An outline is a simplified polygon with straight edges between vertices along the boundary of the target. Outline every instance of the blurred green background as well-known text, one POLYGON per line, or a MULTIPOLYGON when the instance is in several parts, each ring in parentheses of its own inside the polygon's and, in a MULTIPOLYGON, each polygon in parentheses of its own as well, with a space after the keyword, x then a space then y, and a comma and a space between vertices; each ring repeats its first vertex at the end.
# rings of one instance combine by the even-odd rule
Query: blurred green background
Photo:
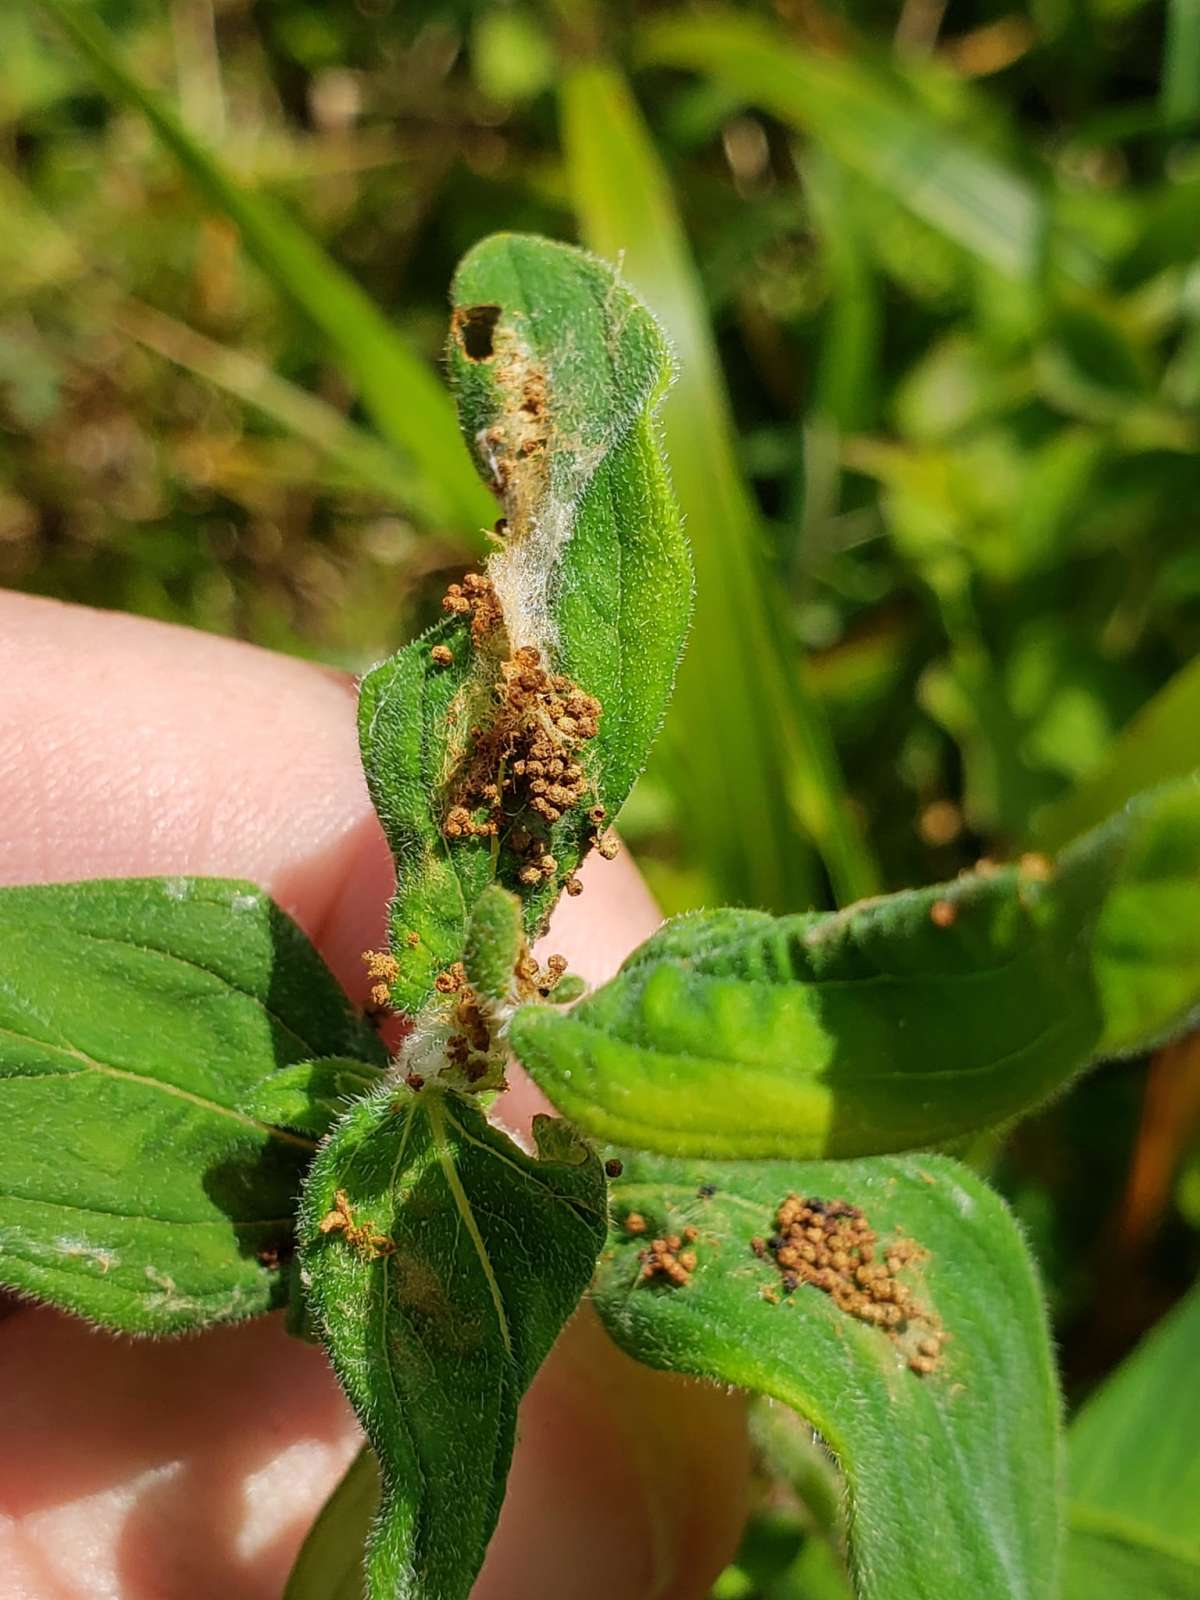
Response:
MULTIPOLYGON (((500 227, 581 240, 617 260, 667 324, 682 362, 663 425, 698 562, 697 620, 670 724, 621 824, 667 910, 726 900, 792 910, 951 875, 979 858, 1054 848, 1140 787, 1200 762, 1200 0, 776 0, 738 6, 358 0, 9 0, 0 24, 0 584, 190 624, 360 670, 431 621, 446 582, 479 555, 493 510, 474 478, 437 373, 451 270, 469 244, 500 227)), ((1054 1108, 976 1152, 1018 1207, 1045 1270, 1071 1399, 1086 1393, 1193 1278, 1200 1261, 1200 1049, 1189 1045, 1103 1070, 1054 1108)), ((722 1594, 780 1600, 843 1592, 778 1504, 722 1594)))

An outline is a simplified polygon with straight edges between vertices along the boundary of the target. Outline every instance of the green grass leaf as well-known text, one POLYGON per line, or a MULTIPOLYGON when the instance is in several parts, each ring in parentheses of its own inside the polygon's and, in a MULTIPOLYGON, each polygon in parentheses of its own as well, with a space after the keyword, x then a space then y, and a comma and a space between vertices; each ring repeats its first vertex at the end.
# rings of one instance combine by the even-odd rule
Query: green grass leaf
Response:
POLYGON ((334 1365, 381 1464, 384 1493, 366 1560, 373 1600, 466 1600, 499 1512, 514 1441, 518 1402, 586 1287, 604 1236, 605 1184, 596 1155, 550 1118, 535 1119, 539 1159, 528 1156, 466 1101, 429 1086, 416 1095, 402 1089, 358 1103, 319 1153, 305 1188, 300 1229, 302 1269, 309 1303, 334 1365))
POLYGON ((1143 1048, 1181 1029, 1200 1004, 1200 782, 1192 780, 1153 793, 1068 850, 1048 874, 1042 861, 969 875, 946 885, 879 898, 831 915, 775 918, 751 910, 696 913, 669 922, 626 961, 618 976, 564 1015, 531 1005, 516 1012, 509 1038, 523 1064, 560 1110, 592 1135, 663 1153, 733 1157, 860 1155, 944 1142, 1004 1121, 1043 1101, 1091 1060, 1143 1048))
POLYGON ((614 1226, 594 1291, 597 1308, 616 1343, 641 1362, 730 1384, 782 1401, 810 1422, 838 1461, 848 1494, 850 1569, 859 1600, 932 1600, 956 1594, 979 1600, 1055 1600, 1058 1535, 1058 1403, 1041 1296, 1021 1237, 1001 1201, 969 1171, 938 1156, 830 1164, 685 1162, 634 1156, 612 1188, 614 1226), (788 1293, 773 1257, 758 1258, 750 1242, 774 1235, 778 1208, 789 1195, 845 1200, 863 1210, 882 1247, 904 1239, 926 1253, 896 1276, 949 1337, 929 1373, 910 1371, 911 1350, 923 1336, 916 1318, 891 1334, 837 1307, 830 1295, 805 1282, 788 1293), (683 1286, 644 1276, 647 1239, 677 1236, 694 1227, 695 1266, 683 1286), (629 1232, 629 1214, 642 1218, 645 1231, 629 1232))
POLYGON ((348 420, 336 407, 287 381, 248 353, 216 343, 184 324, 136 301, 127 300, 117 308, 114 320, 118 330, 170 361, 262 413, 286 433, 315 447, 346 479, 421 517, 427 524, 437 519, 444 498, 439 488, 430 500, 426 479, 411 470, 397 453, 374 433, 348 420))
POLYGON ((397 863, 398 887, 392 911, 393 945, 400 964, 394 1003, 413 1010, 428 995, 434 974, 462 955, 470 909, 492 876, 522 898, 529 932, 539 931, 560 891, 602 828, 589 814, 597 803, 611 820, 624 802, 665 712, 690 608, 691 568, 656 432, 655 413, 670 376, 670 357, 657 323, 605 263, 571 247, 519 235, 498 235, 473 248, 458 269, 448 359, 458 391, 462 429, 504 508, 506 533, 486 569, 502 611, 501 624, 475 638, 465 619, 452 617, 366 676, 362 689, 360 724, 364 770, 397 863), (510 742, 495 751, 495 767, 475 774, 503 789, 498 835, 447 838, 443 827, 465 775, 479 766, 477 728, 490 729, 497 717, 509 656, 518 649, 536 649, 546 670, 565 677, 601 705, 597 735, 561 753, 584 768, 588 793, 556 819, 536 816, 533 794, 509 772, 521 750, 510 742), (531 883, 522 877, 532 859, 548 856, 555 865, 531 883))
POLYGON ((236 225, 244 246, 275 286, 328 340, 383 436, 406 455, 422 476, 421 495, 446 518, 471 531, 489 519, 488 499, 473 478, 455 431, 452 408, 433 370, 417 356, 369 296, 280 205, 242 185, 183 123, 170 105, 126 67, 113 40, 87 7, 71 0, 32 0, 53 15, 116 99, 139 110, 206 200, 236 225))
POLYGON ((1118 735, 1100 768, 1062 798, 1040 812, 1034 822, 1034 839, 1043 848, 1056 849, 1113 813, 1142 790, 1183 777, 1200 769, 1200 659, 1180 669, 1118 735))
MULTIPOLYGON (((1039 191, 994 157, 939 121, 901 82, 866 59, 802 50, 783 34, 756 17, 718 10, 701 17, 665 17, 643 26, 638 36, 642 63, 704 71, 751 102, 827 146, 834 156, 911 210, 920 219, 1004 277, 1033 284, 1040 278, 1050 222, 1049 210, 1039 191)), ((1093 262, 1074 241, 1065 241, 1064 266, 1085 282, 1096 276, 1093 262)))
POLYGON ((1167 8, 1167 26, 1160 100, 1163 116, 1170 122, 1182 122, 1200 117, 1200 3, 1196 0, 1169 0, 1167 8))
POLYGON ((281 1303, 286 1289, 272 1256, 291 1248, 296 1193, 314 1141, 268 1125, 242 1107, 275 1071, 321 1054, 353 1055, 382 1064, 382 1049, 298 928, 255 885, 171 877, 5 889, 0 904, 0 1283, 119 1330, 162 1334, 257 1314, 281 1303))
POLYGON ((1069 1508, 1069 1535, 1061 1600, 1172 1600, 1193 1600, 1200 1591, 1200 1557, 1150 1536, 1146 1527, 1118 1515, 1096 1514, 1074 1504, 1069 1508))
POLYGON ((1200 1288, 1192 1290, 1086 1403, 1069 1430, 1070 1535, 1064 1600, 1125 1600, 1133 1593, 1147 1600, 1188 1600, 1200 1592, 1200 1459, 1195 1446, 1200 1423, 1200 1387, 1196 1380, 1196 1354, 1200 1331, 1200 1288))
POLYGON ((1085 1506, 1139 1521, 1158 1537, 1187 1547, 1200 1563, 1200 1455, 1195 1448, 1200 1425, 1200 1385, 1196 1381, 1196 1356, 1200 1332, 1200 1288, 1194 1288, 1085 1404, 1069 1430, 1071 1498, 1085 1506))
POLYGON ((663 434, 697 564, 697 596, 693 644, 684 661, 668 728, 668 756, 684 825, 721 898, 783 910, 820 898, 803 838, 806 831, 826 863, 837 896, 844 900, 873 891, 876 872, 845 802, 840 772, 822 712, 806 693, 766 562, 761 522, 736 460, 733 425, 702 291, 661 162, 624 79, 604 63, 566 67, 560 85, 564 147, 572 196, 586 242, 608 258, 621 261, 623 273, 661 319, 680 357, 680 379, 663 408, 663 434))

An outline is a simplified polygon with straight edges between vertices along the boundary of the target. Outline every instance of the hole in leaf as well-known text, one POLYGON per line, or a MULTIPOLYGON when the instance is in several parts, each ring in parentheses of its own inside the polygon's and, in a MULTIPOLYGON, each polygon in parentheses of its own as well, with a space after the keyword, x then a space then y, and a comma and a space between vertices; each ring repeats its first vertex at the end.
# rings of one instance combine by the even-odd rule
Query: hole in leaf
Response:
POLYGON ((457 310, 454 317, 455 329, 461 347, 467 359, 476 362, 488 361, 493 355, 493 334, 503 308, 495 304, 482 304, 457 310))

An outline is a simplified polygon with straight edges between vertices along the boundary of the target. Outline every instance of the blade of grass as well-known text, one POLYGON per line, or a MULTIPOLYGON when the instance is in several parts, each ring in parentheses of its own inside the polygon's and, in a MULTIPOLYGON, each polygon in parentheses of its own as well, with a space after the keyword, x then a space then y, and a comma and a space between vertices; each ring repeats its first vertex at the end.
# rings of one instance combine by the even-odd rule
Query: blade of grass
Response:
MULTIPOLYGON (((993 157, 940 124, 927 108, 905 94, 901 83, 865 60, 805 52, 783 33, 751 16, 717 11, 699 17, 665 17, 646 24, 639 32, 639 62, 703 72, 740 91, 745 99, 827 146, 849 169, 872 181, 928 224, 994 270, 1011 279, 1034 283, 1041 274, 1050 222, 1048 207, 1035 189, 993 157)), ((1096 276, 1094 265, 1077 241, 1062 240, 1062 267, 1086 281, 1096 276)))
POLYGON ((349 481, 383 496, 389 503, 430 522, 437 521, 437 510, 418 475, 409 470, 400 456, 374 434, 355 424, 336 408, 278 375, 255 357, 210 340, 187 325, 132 297, 121 299, 112 310, 111 291, 119 288, 86 259, 73 238, 40 206, 28 188, 0 170, 0 198, 32 221, 59 271, 71 279, 71 293, 78 298, 97 290, 96 315, 149 349, 262 413, 285 431, 317 448, 343 471, 349 481))
POLYGON ((1045 807, 1035 818, 1032 837, 1040 849, 1056 850, 1121 807, 1137 792, 1200 770, 1200 660, 1195 660, 1179 670, 1159 692, 1142 707, 1115 740, 1101 767, 1060 799, 1045 807))
POLYGON ((388 319, 361 288, 280 205, 242 186, 186 128, 166 101, 131 73, 122 61, 113 40, 84 7, 67 0, 33 0, 57 20, 116 100, 139 110, 208 202, 236 224, 246 249, 279 290, 324 334, 358 387, 364 406, 387 442, 403 451, 426 481, 426 497, 450 521, 469 528, 494 521, 495 507, 475 474, 458 432, 452 401, 431 368, 414 353, 388 319))
POLYGON ((875 870, 844 797, 840 773, 824 719, 803 688, 798 664, 789 658, 761 547, 758 514, 735 462, 732 423, 702 294, 665 173, 628 87, 616 70, 598 61, 568 65, 560 81, 562 126, 569 181, 583 233, 591 247, 615 262, 664 323, 680 358, 680 378, 663 407, 663 426, 675 486, 686 516, 698 576, 694 633, 681 669, 669 725, 672 747, 686 784, 685 816, 694 845, 725 898, 764 907, 795 907, 812 903, 812 875, 789 811, 788 800, 823 857, 838 899, 851 900, 874 891, 875 870))
POLYGON ((333 406, 284 379, 254 357, 206 338, 185 324, 133 299, 119 305, 113 320, 117 329, 152 351, 257 410, 291 434, 313 445, 342 469, 351 480, 428 521, 436 519, 436 508, 427 495, 424 480, 407 469, 405 462, 375 435, 355 425, 333 406))
POLYGON ((1195 1358, 1200 1329, 1200 1288, 1193 1288, 1086 1402, 1068 1431, 1071 1536, 1068 1544, 1065 1600, 1111 1600, 1136 1593, 1145 1600, 1167 1600, 1197 1593, 1200 1582, 1200 1459, 1194 1446, 1200 1420, 1200 1391, 1195 1380, 1195 1358))
POLYGON ((1163 115, 1171 123, 1190 120, 1200 116, 1200 0, 1169 0, 1163 71, 1160 93, 1160 102, 1163 115))
POLYGON ((820 240, 831 286, 819 367, 816 375, 814 411, 834 422, 841 433, 861 431, 874 425, 881 385, 878 370, 882 339, 882 299, 863 240, 852 181, 842 165, 824 149, 812 149, 800 166, 811 215, 820 240))

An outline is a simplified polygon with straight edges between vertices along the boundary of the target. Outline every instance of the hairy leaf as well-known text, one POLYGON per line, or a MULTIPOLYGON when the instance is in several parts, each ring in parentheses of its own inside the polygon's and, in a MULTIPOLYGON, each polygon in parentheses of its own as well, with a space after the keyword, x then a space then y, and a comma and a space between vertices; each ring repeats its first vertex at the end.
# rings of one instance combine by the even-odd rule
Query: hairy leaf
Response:
POLYGON ((1196 1380, 1196 1353, 1200 1330, 1200 1289, 1193 1289, 1085 1405, 1068 1432, 1071 1529, 1067 1558, 1066 1600, 1123 1600, 1134 1593, 1146 1600, 1182 1600, 1200 1593, 1200 1459, 1195 1446, 1200 1423, 1200 1387, 1196 1380))
MULTIPOLYGON (((527 930, 539 932, 564 883, 629 793, 665 710, 690 608, 690 564, 653 421, 671 371, 665 340, 652 317, 602 261, 569 247, 519 235, 499 235, 475 246, 458 269, 449 357, 464 433, 503 507, 505 532, 486 569, 501 611, 491 627, 456 616, 367 675, 362 692, 361 743, 368 782, 396 858, 399 883, 392 913, 393 947, 401 968, 392 992, 396 1004, 411 1010, 428 995, 433 974, 462 955, 471 906, 492 877, 522 897, 527 930), (590 739, 550 732, 562 761, 583 767, 583 791, 573 805, 553 799, 561 817, 539 816, 529 777, 515 770, 522 751, 516 731, 498 732, 505 663, 520 649, 537 650, 542 669, 600 703, 598 730, 590 739), (489 782, 497 784, 496 837, 446 833, 447 817, 458 803, 476 824, 488 819, 478 791, 489 782)), ((538 781, 561 783, 551 771, 538 781)))
POLYGON ((292 1129, 318 1139, 343 1115, 352 1101, 368 1093, 378 1085, 381 1075, 380 1067, 356 1059, 340 1057, 329 1057, 280 1068, 259 1082, 238 1108, 260 1121, 276 1127, 292 1129))
POLYGON ((294 1200, 314 1143, 242 1109, 276 1070, 322 1054, 343 1053, 382 1063, 382 1050, 299 929, 255 885, 172 877, 15 888, 0 893, 0 1282, 117 1329, 163 1334, 263 1312, 285 1298, 277 1257, 292 1246, 294 1200))
POLYGON ((1014 1116, 1046 1098, 1089 1061, 1143 1047, 1181 1028, 1200 1002, 1200 782, 1190 781, 1154 792, 1064 853, 1056 866, 1039 859, 971 875, 947 885, 867 901, 834 915, 780 918, 736 910, 691 914, 669 923, 629 958, 616 978, 565 1014, 527 1006, 511 1022, 511 1041, 523 1063, 562 1112, 591 1134, 663 1153, 739 1157, 859 1155, 947 1141, 1014 1116))
POLYGON ((474 666, 469 631, 459 623, 442 623, 367 674, 359 691, 359 740, 368 787, 395 859, 398 888, 390 911, 391 939, 399 970, 390 987, 397 1008, 415 1013, 431 993, 435 976, 463 955, 470 907, 490 880, 492 865, 487 841, 476 838, 447 841, 442 830, 447 804, 442 798, 452 745, 460 746, 467 731, 457 710, 466 697, 474 666), (452 652, 451 664, 441 666, 431 653, 438 645, 452 652))
POLYGON ((810 1422, 839 1463, 847 1491, 850 1568, 860 1600, 938 1600, 953 1594, 988 1600, 1055 1600, 1058 1533, 1058 1404, 1041 1296, 1019 1234, 1001 1201, 971 1172, 940 1156, 833 1163, 714 1163, 631 1156, 612 1190, 613 1229, 594 1293, 605 1326, 627 1353, 651 1365, 729 1383, 786 1403, 810 1422), (876 1264, 893 1244, 913 1258, 894 1275, 910 1293, 904 1304, 909 1320, 892 1330, 870 1324, 809 1282, 790 1288, 771 1248, 780 1246, 778 1210, 788 1196, 857 1205, 877 1237, 876 1264), (659 1239, 669 1244, 675 1234, 695 1254, 687 1282, 674 1285, 662 1271, 646 1276, 659 1239), (927 1370, 911 1370, 932 1325, 947 1336, 927 1370))
POLYGON ((473 909, 469 925, 464 964, 468 981, 477 994, 497 1002, 507 999, 513 991, 514 969, 521 956, 523 941, 520 903, 514 895, 492 883, 478 899, 473 909))
POLYGON ((301 1259, 308 1299, 340 1379, 382 1464, 383 1498, 367 1557, 370 1591, 376 1600, 453 1600, 468 1594, 499 1512, 514 1441, 517 1403, 588 1283, 604 1234, 605 1182, 596 1155, 549 1117, 534 1122, 540 1160, 528 1156, 466 1101, 429 1085, 417 1094, 401 1089, 379 1094, 354 1106, 318 1155, 306 1185, 301 1218, 301 1259))

